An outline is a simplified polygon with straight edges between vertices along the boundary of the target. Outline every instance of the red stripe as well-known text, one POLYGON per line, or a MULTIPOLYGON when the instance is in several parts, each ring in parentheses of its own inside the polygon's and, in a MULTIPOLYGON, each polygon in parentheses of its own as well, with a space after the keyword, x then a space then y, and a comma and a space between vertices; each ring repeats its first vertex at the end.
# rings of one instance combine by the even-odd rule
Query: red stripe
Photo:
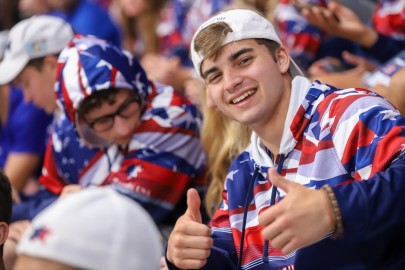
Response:
POLYGON ((125 160, 119 172, 111 173, 108 179, 107 183, 111 183, 118 184, 123 187, 136 193, 142 194, 146 196, 168 202, 172 204, 177 204, 191 179, 188 175, 176 172, 158 165, 138 159, 133 159, 129 160, 125 160), (133 166, 141 166, 142 170, 138 173, 136 177, 131 177, 127 172, 128 167, 133 166))
POLYGON ((45 187, 52 192, 58 195, 60 194, 62 190, 65 185, 65 182, 60 178, 55 165, 52 147, 51 135, 48 141, 44 159, 43 168, 43 170, 45 169, 46 170, 46 174, 44 174, 44 170, 43 172, 39 178, 39 182, 45 187))
POLYGON ((180 134, 187 135, 193 137, 199 137, 199 134, 194 130, 186 129, 178 127, 164 127, 162 126, 157 122, 153 119, 148 119, 150 120, 144 121, 141 125, 136 128, 135 133, 138 134, 142 132, 165 133, 180 134))
MULTIPOLYGON (((98 151, 89 162, 81 171, 79 174, 79 178, 83 177, 89 170, 93 168, 94 164, 98 162, 100 158, 104 155, 104 152, 102 151, 98 151)), ((79 181, 80 183, 80 180, 79 181)))

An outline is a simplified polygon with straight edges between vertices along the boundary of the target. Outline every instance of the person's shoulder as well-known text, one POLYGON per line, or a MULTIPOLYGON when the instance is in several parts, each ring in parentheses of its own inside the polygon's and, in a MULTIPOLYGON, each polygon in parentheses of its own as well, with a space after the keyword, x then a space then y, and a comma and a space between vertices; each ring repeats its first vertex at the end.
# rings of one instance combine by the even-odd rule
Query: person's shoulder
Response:
POLYGON ((338 89, 334 92, 333 100, 334 106, 343 106, 344 110, 355 109, 366 108, 370 108, 374 106, 383 107, 383 108, 395 110, 395 109, 385 98, 374 92, 365 88, 361 88, 353 87, 354 88, 338 89))
POLYGON ((248 150, 249 149, 247 149, 242 152, 232 161, 229 171, 236 170, 240 171, 238 172, 242 172, 251 173, 253 170, 254 172, 254 162, 248 150))
POLYGON ((45 111, 39 108, 32 104, 24 102, 22 99, 20 102, 13 104, 15 106, 12 110, 9 121, 14 125, 23 126, 28 126, 26 127, 32 126, 33 130, 39 127, 47 127, 51 123, 52 119, 52 115, 47 114, 45 111))

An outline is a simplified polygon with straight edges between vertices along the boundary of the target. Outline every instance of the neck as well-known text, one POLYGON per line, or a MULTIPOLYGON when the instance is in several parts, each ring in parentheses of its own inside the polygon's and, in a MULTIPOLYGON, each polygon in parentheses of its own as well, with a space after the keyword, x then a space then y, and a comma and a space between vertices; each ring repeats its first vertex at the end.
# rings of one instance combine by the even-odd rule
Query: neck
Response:
MULTIPOLYGON (((260 139, 262 143, 266 146, 267 150, 268 148, 274 156, 278 155, 280 150, 281 139, 283 134, 284 125, 284 121, 275 121, 268 125, 261 127, 262 128, 253 129, 256 133, 260 139)), ((285 119, 285 115, 283 115, 279 114, 280 119, 285 119)))
POLYGON ((285 86, 284 88, 285 94, 269 120, 262 124, 252 128, 256 133, 260 139, 263 144, 269 149, 274 156, 279 155, 281 141, 283 134, 286 119, 289 107, 290 102, 291 90, 291 80, 285 79, 285 86))

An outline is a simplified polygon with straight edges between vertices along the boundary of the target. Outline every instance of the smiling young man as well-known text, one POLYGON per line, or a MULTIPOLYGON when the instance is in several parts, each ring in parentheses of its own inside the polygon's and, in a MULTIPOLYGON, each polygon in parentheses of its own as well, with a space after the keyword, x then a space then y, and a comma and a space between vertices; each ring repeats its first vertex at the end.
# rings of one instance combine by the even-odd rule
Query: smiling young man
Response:
POLYGON ((405 170, 405 121, 393 106, 375 93, 362 89, 339 89, 316 81, 312 83, 304 77, 283 46, 272 25, 268 20, 251 10, 233 10, 221 13, 202 24, 195 34, 191 47, 193 64, 206 83, 208 93, 219 109, 230 118, 248 126, 253 130, 250 146, 232 164, 225 182, 222 204, 211 221, 211 228, 201 223, 199 208, 200 201, 194 189, 188 192, 188 207, 184 215, 180 217, 169 239, 166 257, 169 268, 194 269, 382 269, 399 269, 405 266, 404 243, 405 208, 402 196, 405 186, 401 176, 405 170))

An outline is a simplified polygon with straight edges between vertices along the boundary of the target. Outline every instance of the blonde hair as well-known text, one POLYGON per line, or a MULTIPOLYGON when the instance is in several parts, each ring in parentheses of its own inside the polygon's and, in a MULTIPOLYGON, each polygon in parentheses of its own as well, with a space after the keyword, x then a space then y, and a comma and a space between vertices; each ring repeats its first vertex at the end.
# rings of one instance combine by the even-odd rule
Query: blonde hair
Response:
POLYGON ((224 184, 231 162, 248 146, 251 132, 248 127, 230 119, 216 109, 210 108, 204 105, 204 117, 202 133, 202 142, 207 153, 208 157, 208 178, 209 183, 205 198, 205 207, 208 215, 211 217, 222 201, 222 192, 224 184))

